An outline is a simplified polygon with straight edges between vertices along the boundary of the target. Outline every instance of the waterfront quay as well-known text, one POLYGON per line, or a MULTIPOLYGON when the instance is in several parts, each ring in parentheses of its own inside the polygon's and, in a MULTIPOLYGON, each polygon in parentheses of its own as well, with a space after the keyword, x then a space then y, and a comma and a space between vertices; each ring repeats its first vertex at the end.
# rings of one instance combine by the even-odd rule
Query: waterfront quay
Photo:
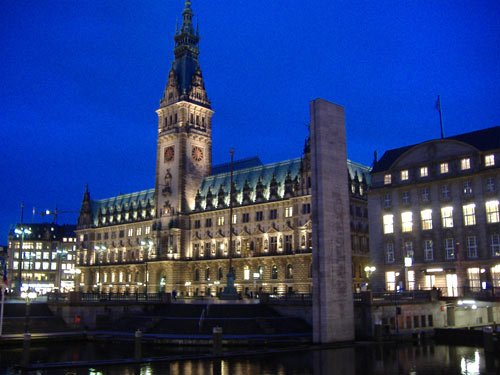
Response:
MULTIPOLYGON (((197 358, 225 358, 252 355, 258 356, 277 350, 308 350, 330 346, 312 345, 311 312, 311 296, 296 294, 276 296, 264 295, 259 299, 245 299, 234 301, 223 301, 213 298, 173 298, 168 294, 95 294, 72 293, 68 294, 51 294, 32 302, 28 312, 22 300, 10 299, 6 302, 1 343, 2 350, 17 348, 23 353, 16 365, 23 369, 75 367, 84 367, 90 364, 110 366, 116 364, 190 360, 197 358), (35 357, 40 347, 66 345, 71 342, 71 346, 110 344, 120 348, 121 356, 116 352, 109 358, 79 354, 68 361, 49 363, 35 357)), ((435 336, 441 342, 451 342, 477 346, 489 353, 498 353, 498 329, 494 321, 488 322, 488 311, 498 314, 498 306, 490 300, 491 309, 484 308, 485 320, 483 324, 471 324, 471 317, 466 317, 465 311, 475 312, 475 322, 481 321, 483 308, 458 309, 458 299, 451 309, 451 300, 441 298, 437 291, 408 293, 359 293, 354 295, 356 322, 356 342, 337 343, 336 348, 369 343, 383 345, 403 340, 411 340, 417 344, 435 336), (415 323, 413 316, 417 316, 420 324, 424 315, 426 325, 410 328, 407 323, 415 323), (452 311, 456 326, 448 326, 452 311)))

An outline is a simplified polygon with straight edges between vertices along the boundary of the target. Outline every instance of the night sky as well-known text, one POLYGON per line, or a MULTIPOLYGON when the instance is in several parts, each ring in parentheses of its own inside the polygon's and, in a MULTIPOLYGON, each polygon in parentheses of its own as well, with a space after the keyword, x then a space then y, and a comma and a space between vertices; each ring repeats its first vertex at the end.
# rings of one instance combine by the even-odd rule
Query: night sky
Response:
MULTIPOLYGON (((500 0, 383 0, 379 1, 289 0, 193 0, 192 7, 200 29, 200 60, 207 91, 215 113, 213 120, 213 161, 217 164, 229 161, 229 149, 234 146, 236 159, 259 155, 265 164, 300 156, 307 133, 310 100, 320 97, 345 106, 349 159, 372 165, 374 149, 381 156, 385 150, 439 137, 439 116, 435 106, 437 94, 441 95, 445 135, 452 135, 500 124, 500 0)), ((173 57, 173 38, 177 19, 181 20, 184 0, 98 0, 3 0, 0 12, 0 244, 6 244, 9 227, 20 220, 20 202, 25 204, 24 222, 41 221, 39 210, 57 208, 62 211, 79 211, 86 183, 94 200, 154 187, 157 120, 156 113, 173 57)), ((58 223, 76 222, 77 213, 60 213, 58 223)))

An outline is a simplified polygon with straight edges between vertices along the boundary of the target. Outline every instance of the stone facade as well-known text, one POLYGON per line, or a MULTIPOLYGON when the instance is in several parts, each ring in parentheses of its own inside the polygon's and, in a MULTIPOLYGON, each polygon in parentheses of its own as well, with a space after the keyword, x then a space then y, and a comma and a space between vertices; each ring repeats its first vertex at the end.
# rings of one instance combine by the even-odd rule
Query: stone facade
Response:
MULTIPOLYGON (((158 111, 158 138, 155 189, 98 200, 91 199, 89 191, 85 192, 78 225, 78 249, 82 291, 151 292, 176 290, 180 295, 216 295, 225 286, 231 248, 233 265, 236 275, 236 289, 242 294, 254 295, 263 292, 280 294, 288 292, 310 293, 312 286, 312 269, 310 146, 307 139, 302 155, 298 158, 265 165, 256 157, 235 161, 233 165, 232 207, 233 215, 230 219, 230 164, 212 166, 212 111, 198 61, 198 32, 193 29, 191 4, 187 1, 183 14, 183 24, 175 36, 174 60, 158 111)), ((362 270, 369 263, 368 242, 367 192, 369 183, 369 168, 354 162, 344 161, 346 170, 345 185, 350 193, 350 227, 352 242, 352 289, 358 289, 367 277, 362 270)))
POLYGON ((371 254, 377 269, 373 276, 374 286, 379 289, 421 289, 440 288, 445 296, 461 296, 468 293, 490 293, 500 286, 500 240, 499 193, 500 127, 494 127, 443 139, 433 140, 415 145, 387 151, 380 160, 376 162, 372 174, 372 185, 369 195, 369 203, 371 254))

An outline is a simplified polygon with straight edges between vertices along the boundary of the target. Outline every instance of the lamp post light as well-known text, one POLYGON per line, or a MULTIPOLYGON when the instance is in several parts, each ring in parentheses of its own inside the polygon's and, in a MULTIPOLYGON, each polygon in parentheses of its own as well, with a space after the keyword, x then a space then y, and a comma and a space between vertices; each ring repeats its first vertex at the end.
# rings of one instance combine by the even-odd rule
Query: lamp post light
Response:
POLYGON ((14 233, 20 236, 20 245, 18 261, 18 268, 17 283, 15 287, 15 291, 17 295, 21 295, 22 275, 22 271, 24 259, 24 254, 23 247, 24 237, 27 233, 28 235, 32 233, 30 229, 21 225, 20 227, 15 228, 14 233))
POLYGON ((374 266, 370 266, 368 265, 364 267, 364 270, 366 274, 366 277, 368 281, 366 285, 369 286, 370 278, 372 274, 376 271, 376 267, 374 266))

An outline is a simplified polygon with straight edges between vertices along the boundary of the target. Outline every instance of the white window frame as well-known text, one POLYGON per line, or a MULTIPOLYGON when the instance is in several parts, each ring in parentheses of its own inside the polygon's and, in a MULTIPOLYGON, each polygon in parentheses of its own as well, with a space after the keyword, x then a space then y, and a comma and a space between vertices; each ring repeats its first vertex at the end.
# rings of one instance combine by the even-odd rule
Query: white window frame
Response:
POLYGON ((470 259, 474 259, 478 257, 477 248, 477 240, 476 236, 467 236, 466 240, 467 244, 467 257, 470 259))
POLYGON ((409 177, 409 172, 406 168, 406 170, 401 170, 400 175, 401 181, 408 181, 409 177))
POLYGON ((427 239, 425 240, 424 241, 424 260, 427 261, 433 261, 434 259, 434 253, 433 240, 427 239))
POLYGON ((486 178, 486 191, 489 192, 495 192, 496 188, 495 177, 491 176, 486 178))
POLYGON ((390 174, 385 174, 384 177, 384 185, 390 185, 392 182, 392 175, 390 174))
POLYGON ((472 195, 473 191, 472 185, 472 181, 471 180, 467 180, 463 182, 463 194, 466 195, 472 195))
POLYGON ((489 201, 485 202, 486 216, 487 223, 496 223, 500 222, 499 201, 497 200, 491 200, 493 201, 489 201))
POLYGON ((449 172, 449 164, 446 162, 442 163, 440 163, 440 174, 445 174, 449 172))
POLYGON ((411 232, 413 229, 413 215, 411 211, 405 211, 401 213, 402 232, 411 232))
POLYGON ((420 167, 420 176, 421 178, 426 177, 428 177, 428 168, 427 166, 424 166, 420 167))
POLYGON ((387 242, 385 245, 385 257, 386 263, 390 264, 395 262, 394 245, 394 243, 392 242, 387 242))
POLYGON ((484 159, 485 161, 485 167, 490 167, 495 165, 495 155, 493 154, 488 154, 490 155, 485 155, 484 159))
POLYGON ((387 215, 383 215, 383 233, 386 234, 390 234, 394 233, 394 215, 392 214, 385 214, 387 215))
POLYGON ((455 242, 453 238, 445 238, 445 258, 448 260, 452 260, 456 258, 455 249, 455 242))
POLYGON ((490 235, 490 247, 492 256, 496 257, 500 256, 500 235, 496 233, 490 235))
POLYGON ((462 158, 460 161, 460 167, 462 171, 464 170, 468 170, 472 167, 471 166, 470 158, 462 158))
POLYGON ((433 226, 432 219, 432 209, 423 209, 425 210, 421 210, 421 220, 422 230, 432 230, 433 226))
POLYGON ((405 257, 408 257, 413 259, 414 257, 413 242, 411 241, 404 241, 403 246, 403 253, 405 257))
POLYGON ((474 202, 466 205, 463 205, 463 216, 464 224, 465 226, 469 226, 476 225, 475 206, 474 202))
POLYGON ((442 227, 445 228, 451 228, 454 226, 453 219, 453 207, 451 206, 441 207, 441 215, 442 227))
POLYGON ((392 205, 392 197, 391 193, 385 193, 383 202, 384 208, 390 208, 392 205))

